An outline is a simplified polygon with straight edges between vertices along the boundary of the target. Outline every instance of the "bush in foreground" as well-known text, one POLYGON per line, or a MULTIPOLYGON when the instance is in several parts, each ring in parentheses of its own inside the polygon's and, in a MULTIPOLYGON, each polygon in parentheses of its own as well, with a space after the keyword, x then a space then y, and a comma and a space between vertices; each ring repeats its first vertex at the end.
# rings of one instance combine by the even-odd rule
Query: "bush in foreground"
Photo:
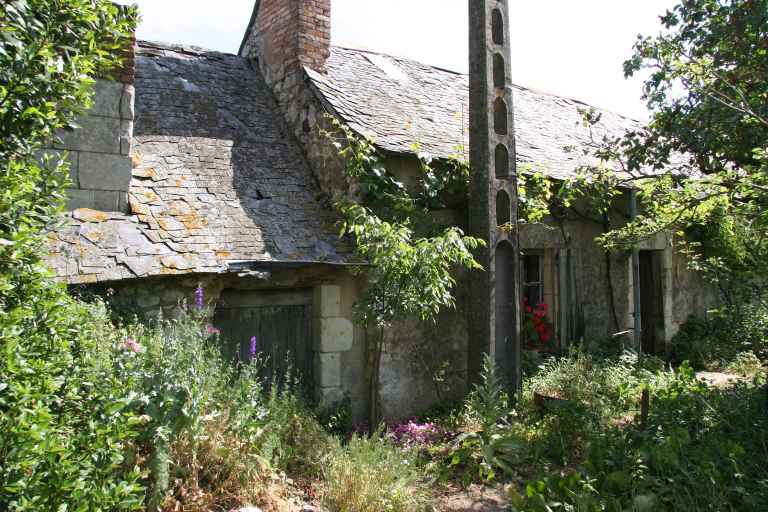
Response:
POLYGON ((494 481, 508 483, 514 511, 578 510, 582 511, 765 510, 768 505, 768 481, 765 477, 763 461, 768 460, 768 404, 762 373, 753 381, 725 389, 712 388, 697 379, 693 370, 686 364, 676 370, 664 370, 658 361, 646 360, 642 363, 630 355, 601 359, 573 350, 567 357, 546 362, 525 385, 524 392, 514 407, 504 407, 503 400, 482 398, 504 396, 489 372, 460 412, 452 414, 443 425, 460 433, 457 437, 427 449, 432 458, 427 467, 436 470, 441 477, 461 481, 494 481), (643 422, 639 400, 644 387, 651 397, 648 417, 643 422), (534 390, 547 393, 556 400, 536 404, 533 397, 534 390))

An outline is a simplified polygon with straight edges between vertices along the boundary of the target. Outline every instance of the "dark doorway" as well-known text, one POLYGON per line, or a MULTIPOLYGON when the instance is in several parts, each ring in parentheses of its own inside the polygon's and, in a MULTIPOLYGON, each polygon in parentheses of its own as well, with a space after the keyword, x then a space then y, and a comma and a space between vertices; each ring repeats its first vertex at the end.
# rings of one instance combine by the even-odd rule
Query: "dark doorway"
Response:
POLYGON ((657 355, 663 354, 665 345, 664 334, 664 310, 662 280, 662 261, 663 251, 652 251, 640 251, 640 281, 641 327, 642 331, 641 346, 643 353, 657 355))
POLYGON ((257 353, 268 360, 260 376, 268 382, 275 378, 282 379, 289 367, 299 373, 305 392, 311 393, 313 386, 312 293, 304 290, 285 292, 261 292, 230 290, 225 290, 216 309, 214 317, 214 325, 221 330, 224 355, 233 360, 246 361, 250 359, 251 340, 255 335, 257 353))

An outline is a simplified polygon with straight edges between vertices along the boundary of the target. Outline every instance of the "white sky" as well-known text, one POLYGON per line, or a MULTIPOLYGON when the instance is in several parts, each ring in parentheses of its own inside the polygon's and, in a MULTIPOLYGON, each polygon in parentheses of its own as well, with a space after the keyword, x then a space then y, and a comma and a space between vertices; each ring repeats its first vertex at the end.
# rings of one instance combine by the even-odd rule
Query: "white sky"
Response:
MULTIPOLYGON (((632 54, 632 46, 638 34, 653 35, 659 32, 659 16, 678 2, 674 0, 511 0, 512 76, 515 83, 577 99, 640 119, 648 117, 641 99, 641 80, 624 80, 621 64, 632 54)), ((453 70, 467 72, 467 0, 332 0, 332 44, 376 51, 409 58, 453 70)), ((120 0, 120 3, 138 3, 144 19, 138 31, 138 38, 196 45, 225 52, 237 52, 255 0, 120 0)))

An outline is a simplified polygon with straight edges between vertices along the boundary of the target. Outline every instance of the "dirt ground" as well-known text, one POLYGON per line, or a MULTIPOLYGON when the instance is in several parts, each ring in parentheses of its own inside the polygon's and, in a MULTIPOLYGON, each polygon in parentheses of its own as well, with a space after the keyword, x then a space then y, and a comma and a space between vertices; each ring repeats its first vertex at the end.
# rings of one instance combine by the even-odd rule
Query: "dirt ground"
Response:
POLYGON ((703 381, 708 385, 720 388, 726 388, 740 381, 748 381, 749 378, 739 375, 717 372, 697 372, 696 375, 698 379, 703 381))
POLYGON ((437 497, 435 505, 436 510, 440 512, 462 512, 466 511, 479 512, 498 512, 508 510, 507 505, 508 505, 507 494, 503 488, 493 486, 471 485, 468 489, 454 488, 447 488, 437 497))

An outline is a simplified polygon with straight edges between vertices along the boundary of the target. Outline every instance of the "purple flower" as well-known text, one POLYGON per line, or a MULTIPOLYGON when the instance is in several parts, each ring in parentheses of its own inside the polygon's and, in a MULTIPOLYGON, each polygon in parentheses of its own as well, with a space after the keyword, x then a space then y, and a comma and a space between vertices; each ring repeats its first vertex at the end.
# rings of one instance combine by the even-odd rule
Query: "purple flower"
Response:
POLYGON ((252 336, 250 340, 250 352, 249 350, 250 359, 254 359, 256 357, 257 351, 257 338, 256 336, 252 336))
POLYGON ((195 300, 195 304, 196 308, 200 310, 204 308, 204 291, 202 285, 198 285, 194 293, 195 300))
POLYGON ((221 333, 220 329, 216 328, 215 326, 209 325, 206 328, 206 332, 209 334, 213 335, 217 335, 221 333))

